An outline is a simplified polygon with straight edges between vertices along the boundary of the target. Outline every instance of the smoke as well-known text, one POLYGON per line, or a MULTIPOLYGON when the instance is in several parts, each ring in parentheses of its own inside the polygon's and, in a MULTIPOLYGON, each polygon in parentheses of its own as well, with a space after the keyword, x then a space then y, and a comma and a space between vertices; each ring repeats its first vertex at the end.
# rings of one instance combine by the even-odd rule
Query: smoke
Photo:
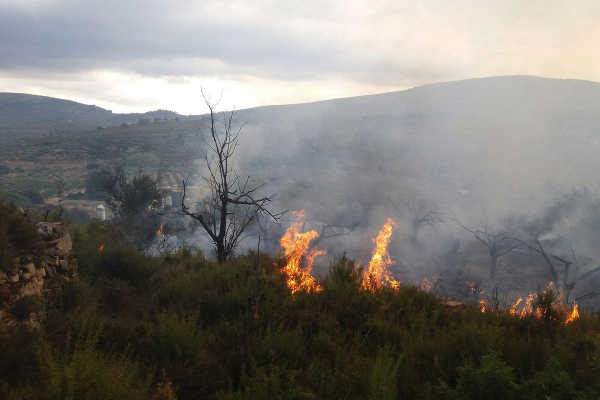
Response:
MULTIPOLYGON (((373 246, 372 239, 389 216, 398 222, 389 249, 395 263, 391 268, 401 281, 416 281, 453 272, 456 276, 486 281, 489 259, 487 252, 472 236, 453 221, 492 232, 508 232, 524 239, 534 233, 560 254, 576 249, 579 264, 586 265, 600 258, 596 244, 599 238, 597 225, 596 172, 600 166, 592 133, 600 120, 593 106, 600 100, 600 90, 596 84, 578 81, 552 80, 528 77, 502 77, 432 85, 402 92, 298 105, 266 107, 240 111, 236 117, 244 125, 236 160, 237 171, 265 182, 264 194, 275 194, 272 208, 276 210, 306 210, 307 227, 320 232, 319 248, 327 249, 327 255, 314 263, 317 273, 326 274, 329 261, 345 252, 364 265, 369 259, 373 246), (565 196, 574 187, 589 187, 589 191, 565 196)), ((500 258, 499 277, 492 284, 519 289, 519 274, 523 272, 529 286, 545 284, 543 268, 530 272, 523 263, 539 264, 539 260, 521 252, 500 258)), ((278 224, 263 221, 262 247, 265 251, 278 252, 278 240, 290 223, 285 218, 278 224)), ((255 249, 259 232, 256 228, 238 250, 255 249)))

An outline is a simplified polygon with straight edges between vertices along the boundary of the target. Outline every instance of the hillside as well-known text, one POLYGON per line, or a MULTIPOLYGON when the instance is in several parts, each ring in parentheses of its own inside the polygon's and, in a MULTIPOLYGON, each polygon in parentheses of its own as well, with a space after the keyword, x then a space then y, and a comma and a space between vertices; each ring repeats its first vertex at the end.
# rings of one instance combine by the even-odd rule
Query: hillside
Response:
MULTIPOLYGON (((494 215, 512 208, 537 206, 562 189, 596 184, 595 172, 600 162, 596 156, 600 142, 595 132, 600 123, 600 84, 584 81, 548 79, 522 76, 506 76, 429 85, 399 92, 294 105, 262 107, 240 111, 237 119, 245 124, 241 156, 245 170, 261 172, 268 166, 268 180, 276 184, 278 191, 294 190, 286 182, 300 182, 311 176, 303 196, 288 196, 303 203, 333 184, 336 194, 356 190, 355 179, 365 180, 365 192, 383 188, 392 197, 409 189, 423 197, 435 197, 437 202, 460 210, 476 202, 494 215)), ((127 128, 119 126, 98 130, 96 125, 122 122, 124 118, 139 120, 139 114, 121 115, 67 101, 31 96, 5 94, 0 106, 4 130, 20 131, 19 124, 40 123, 48 131, 53 124, 69 124, 69 120, 90 124, 87 130, 57 132, 39 139, 29 138, 4 142, 1 160, 37 162, 50 156, 66 161, 86 159, 92 161, 120 158, 130 152, 150 153, 158 160, 169 154, 178 154, 176 147, 186 147, 189 143, 183 139, 201 131, 201 124, 194 121, 173 120, 162 123, 137 124, 127 128), (160 146, 160 140, 173 141, 168 150, 160 146), (24 98, 9 105, 7 98, 24 98)))
POLYGON ((164 118, 173 119, 179 115, 169 111, 160 110, 141 114, 117 114, 96 106, 78 103, 73 101, 41 96, 18 93, 0 92, 0 139, 9 138, 36 137, 54 133, 67 132, 76 132, 100 126, 104 127, 118 125, 124 123, 134 123, 140 118, 164 118))
POLYGON ((539 300, 540 313, 518 316, 506 309, 481 311, 478 304, 449 303, 424 289, 402 284, 397 290, 384 287, 365 289, 355 264, 343 256, 330 265, 328 275, 319 281, 320 291, 290 293, 283 267, 287 260, 249 253, 219 265, 189 251, 152 258, 134 249, 125 238, 125 225, 93 223, 70 226, 74 253, 79 265, 79 278, 66 280, 51 292, 22 294, 7 305, 4 298, 27 288, 27 282, 17 276, 16 282, 0 275, 0 304, 16 322, 17 326, 0 325, 0 344, 4 352, 0 360, 0 397, 10 399, 54 399, 77 398, 120 399, 354 399, 561 399, 597 399, 600 392, 598 373, 600 366, 600 320, 589 312, 566 324, 563 311, 539 300), (33 315, 39 315, 35 329, 25 329, 33 315))
MULTIPOLYGON (((244 125, 238 158, 240 172, 267 180, 267 192, 277 194, 275 207, 282 209, 306 209, 309 219, 318 226, 335 225, 353 232, 327 241, 327 247, 353 249, 357 255, 370 251, 364 237, 371 237, 387 216, 393 216, 402 226, 400 238, 410 238, 418 247, 397 242, 394 251, 400 260, 395 268, 408 274, 419 270, 415 265, 431 264, 431 255, 449 251, 455 240, 447 224, 414 233, 411 223, 419 209, 434 210, 460 220, 467 225, 492 227, 510 218, 522 220, 536 215, 558 198, 575 188, 598 189, 597 171, 600 167, 597 155, 600 144, 596 131, 600 123, 600 85, 595 82, 539 78, 527 76, 505 76, 435 84, 397 92, 303 104, 262 107, 238 111, 237 120, 244 125)), ((177 184, 185 173, 198 171, 190 161, 202 155, 199 139, 206 130, 203 118, 154 120, 127 126, 112 127, 14 140, 2 147, 0 165, 7 165, 9 173, 0 176, 0 192, 39 188, 46 198, 55 194, 54 176, 65 176, 70 189, 83 188, 90 169, 124 160, 134 171, 141 168, 154 173, 161 169, 169 171, 168 185, 177 184)), ((600 259, 600 250, 586 244, 584 251, 590 260, 600 259)), ((270 249, 276 251, 280 232, 275 228, 270 249)))

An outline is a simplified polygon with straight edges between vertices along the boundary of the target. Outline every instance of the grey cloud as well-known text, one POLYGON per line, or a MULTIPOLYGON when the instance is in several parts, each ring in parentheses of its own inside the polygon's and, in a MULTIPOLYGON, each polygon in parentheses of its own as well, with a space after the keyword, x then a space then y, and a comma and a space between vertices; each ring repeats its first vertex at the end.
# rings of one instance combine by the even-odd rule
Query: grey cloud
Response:
POLYGON ((228 6, 208 1, 196 7, 194 2, 122 1, 85 1, 66 0, 28 7, 0 3, 0 70, 33 69, 64 71, 83 71, 93 69, 109 69, 124 70, 150 76, 200 76, 204 75, 237 76, 247 75, 279 80, 347 79, 369 84, 403 87, 420 83, 460 77, 447 66, 457 61, 424 56, 421 51, 414 54, 412 46, 420 46, 414 40, 420 33, 407 11, 403 10, 398 22, 403 30, 388 33, 389 25, 379 32, 377 22, 388 5, 385 1, 371 9, 350 2, 344 7, 316 2, 272 2, 234 3, 228 6))
POLYGON ((66 1, 56 6, 32 12, 14 7, 0 5, 0 67, 6 69, 27 67, 44 69, 77 70, 101 67, 124 67, 133 71, 151 75, 186 75, 210 72, 211 62, 206 69, 195 59, 217 60, 233 69, 239 68, 243 72, 251 71, 271 75, 290 75, 294 77, 304 76, 312 71, 333 69, 339 56, 334 48, 325 41, 318 43, 311 43, 284 30, 266 25, 239 24, 226 19, 214 20, 212 16, 200 13, 179 22, 178 12, 170 12, 166 3, 159 7, 153 7, 142 1, 114 2, 86 2, 83 8, 78 2, 66 1), (190 66, 185 66, 185 60, 190 60, 190 66), (173 59, 181 61, 172 64, 173 59))
POLYGON ((600 79, 597 73, 600 63, 592 46, 600 31, 595 28, 600 9, 593 1, 581 1, 575 6, 532 1, 525 4, 517 0, 491 4, 468 0, 449 3, 441 0, 424 0, 418 3, 383 0, 374 1, 350 0, 344 2, 307 0, 282 2, 273 0, 239 1, 160 1, 156 0, 98 1, 0 0, 0 71, 41 70, 51 72, 77 72, 99 69, 120 70, 153 77, 208 76, 239 80, 246 76, 282 81, 304 81, 345 80, 373 86, 402 88, 430 82, 481 76, 519 73, 592 79, 600 79))

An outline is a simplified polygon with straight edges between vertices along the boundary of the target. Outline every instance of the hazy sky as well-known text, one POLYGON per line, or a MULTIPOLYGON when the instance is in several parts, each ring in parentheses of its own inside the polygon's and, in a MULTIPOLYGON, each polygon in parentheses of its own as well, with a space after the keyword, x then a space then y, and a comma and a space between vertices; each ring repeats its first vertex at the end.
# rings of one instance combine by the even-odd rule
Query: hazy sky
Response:
POLYGON ((142 111, 163 108, 185 113, 204 113, 199 91, 200 86, 217 96, 222 92, 224 107, 242 108, 258 105, 300 102, 402 89, 432 82, 494 75, 526 74, 600 81, 600 2, 596 0, 447 1, 353 0, 336 1, 290 0, 269 1, 81 0, 0 0, 0 91, 24 92, 67 98, 108 108, 116 112, 142 111))

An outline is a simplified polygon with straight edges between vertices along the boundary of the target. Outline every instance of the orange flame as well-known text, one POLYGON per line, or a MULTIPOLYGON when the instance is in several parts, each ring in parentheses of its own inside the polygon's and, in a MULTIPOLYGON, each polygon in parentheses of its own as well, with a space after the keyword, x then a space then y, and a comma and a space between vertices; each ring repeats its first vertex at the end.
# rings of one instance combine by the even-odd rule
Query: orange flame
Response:
POLYGON ((161 223, 157 231, 156 232, 157 236, 159 237, 163 235, 163 229, 164 225, 165 224, 161 223))
POLYGON ((280 240, 280 244, 284 251, 284 255, 286 259, 286 265, 282 268, 282 272, 286 277, 286 284, 293 294, 303 290, 309 292, 322 290, 311 273, 314 260, 316 256, 326 254, 326 251, 322 250, 313 249, 309 251, 310 242, 315 239, 320 235, 314 229, 304 233, 300 233, 304 215, 304 210, 292 212, 296 220, 286 231, 280 240))
POLYGON ((580 318, 579 317, 578 307, 577 303, 574 303, 574 306, 571 312, 569 313, 565 322, 565 325, 567 325, 580 318))
POLYGON ((482 299, 479 301, 480 305, 480 311, 483 313, 487 312, 487 301, 484 299, 482 299))
MULTIPOLYGON (((509 310, 510 314, 524 318, 528 316, 532 316, 536 318, 543 318, 543 312, 541 308, 534 305, 538 294, 531 292, 524 300, 520 296, 509 310)), ((578 306, 575 302, 573 308, 567 312, 567 317, 564 323, 566 326, 579 318, 578 306)), ((545 291, 554 290, 554 284, 551 280, 547 285, 545 291)), ((557 306, 564 309, 566 307, 564 297, 560 297, 560 292, 558 297, 563 299, 557 306)))
POLYGON ((98 249, 99 252, 102 252, 104 249, 105 245, 103 244, 101 244, 98 249))
POLYGON ((519 297, 515 303, 514 303, 509 312, 510 312, 511 315, 518 315, 518 308, 520 304, 521 304, 523 300, 522 297, 519 297))
POLYGON ((388 218, 385 224, 379 232, 374 240, 375 246, 368 268, 363 275, 362 288, 373 292, 381 287, 387 285, 394 289, 398 289, 401 282, 393 279, 388 267, 393 264, 387 248, 391 240, 393 229, 397 223, 390 218, 388 218))

